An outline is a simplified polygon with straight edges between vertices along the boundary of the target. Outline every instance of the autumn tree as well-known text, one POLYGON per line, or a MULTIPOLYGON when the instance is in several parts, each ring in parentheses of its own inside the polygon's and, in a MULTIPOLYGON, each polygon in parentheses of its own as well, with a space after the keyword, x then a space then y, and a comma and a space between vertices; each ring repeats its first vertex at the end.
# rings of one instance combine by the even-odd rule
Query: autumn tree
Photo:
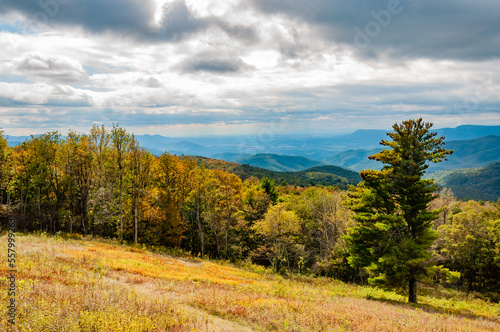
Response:
POLYGON ((11 154, 11 149, 9 148, 7 140, 2 130, 0 130, 0 196, 0 217, 5 218, 9 212, 10 198, 9 183, 11 179, 11 171, 10 173, 11 165, 8 161, 11 154), (7 206, 3 205, 7 203, 7 206))
POLYGON ((241 192, 242 182, 239 177, 226 171, 215 170, 216 175, 219 179, 220 182, 219 193, 221 212, 225 220, 223 223, 224 225, 224 252, 227 260, 229 257, 229 233, 235 222, 235 213, 237 213, 241 205, 241 192))
POLYGON ((35 218, 27 218, 27 211, 28 201, 31 184, 31 178, 28 166, 28 162, 30 159, 27 142, 23 142, 22 144, 13 148, 13 152, 10 158, 9 164, 12 169, 12 179, 8 185, 9 189, 9 200, 13 202, 19 214, 19 218, 22 223, 26 223, 25 225, 28 229, 33 230, 37 227, 41 231, 41 224, 37 225, 36 224, 35 218))
POLYGON ((111 131, 111 139, 113 150, 113 156, 116 163, 116 174, 118 182, 118 197, 120 229, 119 232, 120 240, 123 240, 123 207, 122 203, 123 199, 123 190, 124 185, 123 181, 126 169, 127 155, 129 149, 130 141, 130 137, 126 130, 116 125, 113 125, 113 129, 111 131))
POLYGON ((266 257, 276 271, 282 271, 286 270, 290 271, 291 267, 291 262, 290 255, 293 251, 297 238, 301 231, 301 221, 295 212, 288 209, 284 203, 279 203, 269 208, 264 218, 256 222, 252 227, 256 233, 262 237, 264 244, 258 250, 261 256, 266 257))
MULTIPOLYGON (((67 151, 65 156, 66 162, 66 168, 65 172, 70 184, 71 200, 70 204, 75 204, 75 211, 79 218, 84 234, 87 234, 89 229, 88 220, 88 216, 90 193, 93 176, 93 167, 94 163, 91 148, 91 143, 88 135, 81 135, 74 132, 69 132, 66 142, 67 151)), ((70 222, 70 232, 72 232, 72 219, 70 222)))
POLYGON ((158 161, 155 177, 155 184, 159 190, 158 200, 160 215, 157 226, 158 234, 161 238, 162 244, 179 247, 183 238, 184 228, 182 221, 179 202, 180 198, 179 193, 180 188, 179 177, 182 167, 182 163, 179 158, 168 153, 164 153, 160 157, 158 161))
POLYGON ((40 225, 40 229, 54 233, 59 230, 59 215, 62 205, 64 197, 64 188, 62 178, 62 172, 59 155, 60 149, 61 135, 57 132, 50 132, 38 136, 34 136, 23 146, 28 150, 27 169, 30 180, 30 186, 32 190, 31 197, 36 200, 35 204, 40 225), (43 226, 41 224, 45 221, 43 226))
POLYGON ((191 188, 187 198, 188 202, 186 208, 191 217, 190 218, 192 226, 192 231, 196 233, 196 241, 193 240, 193 248, 204 257, 205 251, 206 236, 205 225, 202 215, 204 209, 207 189, 207 182, 209 175, 209 171, 202 165, 199 167, 193 168, 190 172, 191 188))
POLYGON ((271 204, 271 200, 265 189, 261 187, 261 183, 256 177, 252 177, 245 180, 242 185, 242 208, 236 228, 236 235, 242 251, 245 256, 249 256, 260 244, 252 229, 253 225, 259 220, 263 219, 271 204))
POLYGON ((434 223, 432 228, 436 230, 441 225, 447 224, 449 218, 450 218, 452 207, 457 201, 451 189, 445 187, 434 200, 430 204, 430 209, 439 211, 438 219, 434 223))
POLYGON ((0 189, 2 193, 2 202, 4 201, 3 197, 5 196, 3 194, 6 189, 8 181, 8 175, 7 164, 8 158, 10 154, 10 149, 8 145, 7 140, 4 134, 3 130, 0 130, 0 189))
POLYGON ((152 158, 151 154, 139 146, 139 143, 133 134, 132 134, 130 142, 130 154, 129 156, 130 160, 131 194, 133 210, 134 228, 134 242, 138 244, 139 212, 140 202, 144 197, 146 189, 150 181, 152 158))
POLYGON ((210 170, 206 183, 205 200, 206 209, 203 214, 207 221, 211 231, 215 236, 216 257, 222 257, 222 254, 229 259, 229 231, 233 228, 236 221, 235 215, 241 204, 241 189, 242 181, 237 176, 226 171, 216 170, 210 170))
POLYGON ((322 259, 330 257, 335 244, 346 229, 349 218, 349 214, 347 209, 343 203, 343 198, 340 192, 333 192, 325 188, 312 187, 296 198, 294 205, 294 209, 304 222, 304 230, 312 248, 315 249, 315 253, 322 259))
POLYGON ((360 173, 363 180, 357 187, 351 187, 349 205, 355 213, 356 226, 349 229, 346 239, 350 246, 350 263, 354 266, 366 267, 371 276, 369 282, 389 286, 408 286, 409 302, 417 303, 417 282, 425 277, 430 265, 431 253, 429 249, 437 235, 432 229, 433 222, 437 217, 437 211, 428 211, 429 203, 433 200, 433 195, 438 189, 433 180, 426 180, 422 178, 428 166, 427 162, 440 162, 453 152, 443 148, 444 138, 430 131, 432 124, 424 123, 422 119, 404 121, 393 126, 394 132, 387 134, 392 140, 382 140, 380 144, 389 148, 368 158, 384 163, 381 171, 365 170, 360 173))
POLYGON ((91 193, 89 203, 89 213, 93 223, 100 235, 108 236, 115 235, 116 231, 115 223, 112 221, 112 217, 115 212, 115 208, 113 190, 113 169, 110 165, 113 159, 111 145, 111 139, 109 131, 102 125, 100 126, 94 125, 90 132, 89 138, 90 140, 90 148, 93 162, 92 173, 93 180, 91 184, 91 193))
POLYGON ((350 210, 344 205, 345 193, 335 190, 324 188, 311 187, 307 189, 300 195, 294 195, 292 201, 293 209, 302 220, 302 235, 305 248, 304 264, 311 267, 314 272, 323 275, 334 276, 339 277, 340 266, 348 266, 346 259, 346 247, 345 242, 342 237, 345 233, 350 221, 350 210))

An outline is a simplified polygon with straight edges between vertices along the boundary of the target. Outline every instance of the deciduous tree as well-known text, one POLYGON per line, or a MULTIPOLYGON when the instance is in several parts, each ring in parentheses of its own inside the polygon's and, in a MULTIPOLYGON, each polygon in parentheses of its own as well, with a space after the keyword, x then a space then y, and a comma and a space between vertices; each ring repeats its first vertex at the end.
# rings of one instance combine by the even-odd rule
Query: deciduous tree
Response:
POLYGON ((113 148, 114 161, 116 162, 116 170, 117 174, 119 191, 118 196, 120 228, 119 232, 120 240, 123 240, 123 208, 122 204, 123 196, 123 185, 124 187, 123 179, 125 174, 127 158, 126 158, 130 145, 130 137, 126 130, 116 125, 113 125, 113 129, 111 131, 111 140, 113 148))

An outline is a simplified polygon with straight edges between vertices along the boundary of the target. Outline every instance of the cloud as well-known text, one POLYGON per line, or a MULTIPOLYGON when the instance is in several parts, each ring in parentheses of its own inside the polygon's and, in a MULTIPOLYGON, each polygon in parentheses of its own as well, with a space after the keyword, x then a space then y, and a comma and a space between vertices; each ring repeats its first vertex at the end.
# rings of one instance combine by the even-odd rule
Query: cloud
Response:
POLYGON ((189 58, 184 61, 181 65, 181 69, 186 72, 207 72, 211 73, 220 74, 236 73, 244 71, 252 67, 247 64, 240 58, 235 56, 223 56, 215 54, 206 53, 202 53, 189 58))
POLYGON ((44 105, 49 107, 54 106, 88 107, 93 105, 92 97, 85 91, 76 89, 68 85, 50 85, 43 83, 34 84, 16 83, 8 83, 0 82, 0 108, 7 106, 11 107, 18 106, 37 106, 44 105))
POLYGON ((7 67, 11 74, 21 74, 32 78, 36 81, 40 80, 55 83, 72 83, 85 81, 88 78, 81 64, 75 60, 59 56, 50 56, 35 52, 31 52, 23 55, 12 60, 11 64, 7 67))
MULTIPOLYGON (((389 127, 394 121, 418 115, 431 119, 470 119, 471 123, 485 122, 483 114, 500 114, 500 62, 498 58, 500 33, 495 15, 500 9, 498 1, 486 0, 473 4, 464 0, 448 1, 400 0, 401 13, 391 15, 389 24, 384 24, 384 13, 395 0, 330 0, 295 1, 291 0, 203 0, 5 0, 0 2, 0 24, 12 32, 0 31, 0 114, 3 120, 13 119, 16 111, 25 112, 25 117, 17 119, 17 126, 37 126, 26 121, 43 118, 47 127, 52 123, 65 131, 77 122, 125 123, 132 129, 154 127, 157 133, 169 126, 186 129, 187 134, 206 126, 252 128, 256 133, 263 124, 287 120, 289 132, 299 128, 308 128, 310 132, 330 132, 332 128, 389 127), (47 17, 47 23, 28 31, 17 29, 22 19, 35 23, 42 13, 47 17), (365 35, 367 27, 381 30, 376 34, 370 33, 368 45, 355 45, 356 27, 365 35), (286 113, 272 118, 273 111, 286 113), (32 110, 37 117, 28 117, 32 110)), ((489 116, 496 122, 499 116, 489 116)))
POLYGON ((149 88, 157 88, 161 87, 161 83, 154 77, 149 76, 147 79, 143 78, 138 79, 137 82, 139 84, 149 88))
POLYGON ((255 9, 269 16, 285 15, 291 19, 305 22, 315 28, 322 38, 338 43, 364 57, 379 57, 388 55, 392 57, 473 60, 482 60, 500 57, 500 26, 496 12, 500 12, 500 2, 492 0, 477 2, 462 0, 427 1, 423 0, 378 0, 374 1, 354 0, 347 1, 341 0, 324 1, 320 0, 251 0, 255 9))
POLYGON ((31 25, 56 24, 81 26, 93 32, 104 32, 108 30, 114 30, 123 29, 128 32, 137 31, 144 31, 149 24, 153 13, 154 7, 152 1, 118 0, 88 0, 84 1, 78 0, 27 0, 23 1, 11 0, 4 0, 0 6, 0 10, 3 12, 15 11, 25 15, 31 25))
POLYGON ((208 21, 204 19, 195 18, 186 5, 184 1, 176 1, 174 2, 164 4, 162 8, 162 16, 157 33, 158 38, 164 40, 176 41, 181 40, 196 32, 206 28, 208 24, 208 21))
POLYGON ((193 14, 186 4, 184 0, 166 1, 161 8, 161 17, 159 22, 155 22, 156 12, 156 3, 152 0, 27 0, 21 1, 15 0, 3 0, 0 6, 0 13, 18 12, 26 17, 26 27, 33 28, 48 26, 65 26, 80 27, 92 33, 101 34, 110 32, 117 35, 132 37, 139 41, 178 42, 206 29, 213 26, 218 27, 234 39, 249 40, 255 40, 256 34, 252 27, 229 23, 218 17, 210 16, 200 17, 193 14))

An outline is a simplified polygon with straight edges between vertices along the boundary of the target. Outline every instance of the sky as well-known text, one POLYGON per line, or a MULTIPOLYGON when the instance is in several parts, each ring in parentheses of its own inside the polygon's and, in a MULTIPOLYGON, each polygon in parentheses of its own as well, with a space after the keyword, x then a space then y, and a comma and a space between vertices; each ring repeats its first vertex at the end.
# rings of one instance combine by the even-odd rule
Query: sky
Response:
POLYGON ((351 132, 357 129, 390 129, 395 122, 420 117, 440 128, 467 124, 500 125, 500 1, 496 0, 348 0, 174 0, 3 0, 0 4, 0 126, 8 135, 28 135, 57 130, 64 134, 71 130, 86 133, 94 124, 110 126, 117 124, 136 134, 159 134, 164 136, 257 135, 264 132, 274 135, 332 135, 351 132))

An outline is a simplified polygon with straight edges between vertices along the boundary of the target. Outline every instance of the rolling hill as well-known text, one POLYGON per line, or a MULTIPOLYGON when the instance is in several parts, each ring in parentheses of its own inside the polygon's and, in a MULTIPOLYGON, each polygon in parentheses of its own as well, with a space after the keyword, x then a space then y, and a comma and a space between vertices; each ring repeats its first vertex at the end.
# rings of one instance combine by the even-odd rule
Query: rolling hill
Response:
POLYGON ((429 173, 427 177, 431 177, 435 179, 438 184, 442 187, 450 188, 457 198, 496 201, 500 198, 500 163, 495 163, 488 166, 480 168, 475 168, 451 170, 446 170, 429 173))
POLYGON ((286 172, 277 172, 266 169, 244 164, 243 165, 233 162, 202 157, 184 156, 184 158, 195 160, 198 164, 202 163, 207 169, 219 169, 228 171, 237 175, 243 179, 254 177, 261 179, 266 177, 274 181, 278 185, 284 182, 290 185, 305 187, 313 185, 334 186, 340 189, 347 189, 348 185, 355 185, 361 181, 358 173, 353 171, 336 166, 329 165, 317 166, 300 171, 286 172))
POLYGON ((325 163, 309 159, 304 157, 294 156, 288 156, 272 154, 257 154, 252 156, 247 157, 236 160, 236 162, 266 169, 279 172, 300 171, 311 167, 325 165, 325 163))
POLYGON ((326 163, 339 166, 345 168, 356 171, 360 171, 364 169, 381 169, 381 163, 373 160, 369 160, 368 157, 382 150, 381 148, 369 149, 371 150, 362 149, 350 150, 336 154, 324 160, 326 163))
MULTIPOLYGON (((435 288, 422 295, 418 307, 407 304, 404 296, 392 291, 326 278, 312 278, 299 275, 283 276, 273 273, 271 269, 249 263, 236 266, 226 261, 206 260, 195 257, 138 245, 133 246, 107 240, 71 235, 55 236, 18 233, 16 237, 16 252, 24 266, 18 273, 16 293, 19 313, 14 326, 7 322, 9 316, 4 314, 0 319, 4 331, 99 331, 104 332, 185 331, 377 331, 496 331, 500 328, 497 305, 461 292, 435 288)), ((9 273, 7 264, 1 264, 0 273, 6 277, 9 273)), ((6 249, 8 237, 2 233, 1 244, 6 249)), ((7 278, 3 277, 3 285, 7 287, 7 278)))
POLYGON ((430 169, 434 170, 483 167, 487 166, 493 163, 500 162, 500 136, 489 135, 489 136, 483 137, 471 140, 453 141, 447 142, 445 147, 454 151, 453 155, 449 156, 448 161, 431 166, 430 169))

